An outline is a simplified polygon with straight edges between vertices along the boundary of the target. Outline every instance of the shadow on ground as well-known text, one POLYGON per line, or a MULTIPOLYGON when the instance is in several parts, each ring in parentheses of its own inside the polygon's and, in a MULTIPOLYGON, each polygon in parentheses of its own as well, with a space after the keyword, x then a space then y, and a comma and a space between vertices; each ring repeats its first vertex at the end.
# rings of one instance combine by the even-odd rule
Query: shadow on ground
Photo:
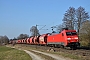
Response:
POLYGON ((81 47, 77 47, 77 49, 79 49, 90 50, 90 47, 82 46, 81 47))

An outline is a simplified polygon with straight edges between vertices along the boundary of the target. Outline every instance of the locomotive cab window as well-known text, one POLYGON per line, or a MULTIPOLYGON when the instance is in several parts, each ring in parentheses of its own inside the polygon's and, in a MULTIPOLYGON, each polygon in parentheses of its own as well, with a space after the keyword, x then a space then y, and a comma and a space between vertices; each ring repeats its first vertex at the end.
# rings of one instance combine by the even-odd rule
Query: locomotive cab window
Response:
POLYGON ((72 32, 72 35, 77 35, 77 33, 76 32, 72 32))
POLYGON ((66 34, 67 36, 72 35, 77 35, 77 33, 75 32, 66 32, 66 34))

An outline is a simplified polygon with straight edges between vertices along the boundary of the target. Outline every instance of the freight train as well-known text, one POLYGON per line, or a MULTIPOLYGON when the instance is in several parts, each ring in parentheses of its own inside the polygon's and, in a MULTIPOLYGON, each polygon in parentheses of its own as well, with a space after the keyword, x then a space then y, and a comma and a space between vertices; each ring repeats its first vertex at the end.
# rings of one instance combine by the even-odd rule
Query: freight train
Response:
POLYGON ((10 43, 13 43, 14 42, 18 44, 25 44, 38 45, 44 45, 49 46, 60 47, 64 47, 62 48, 66 47, 70 47, 71 49, 75 49, 79 46, 80 46, 79 40, 78 37, 76 30, 69 30, 65 29, 59 33, 55 34, 56 33, 52 34, 54 33, 48 33, 37 36, 32 37, 34 36, 32 36, 28 38, 24 39, 16 40, 11 40, 10 43))

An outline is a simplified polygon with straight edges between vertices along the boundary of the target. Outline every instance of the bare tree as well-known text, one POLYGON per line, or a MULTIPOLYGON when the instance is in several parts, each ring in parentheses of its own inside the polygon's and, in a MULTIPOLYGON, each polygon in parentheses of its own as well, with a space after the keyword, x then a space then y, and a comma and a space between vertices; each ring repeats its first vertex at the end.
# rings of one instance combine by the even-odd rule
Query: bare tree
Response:
POLYGON ((64 15, 63 21, 65 25, 66 28, 70 29, 74 29, 75 19, 75 8, 73 7, 69 7, 69 8, 64 15))
POLYGON ((31 36, 38 36, 39 34, 39 29, 38 31, 37 26, 33 26, 30 28, 31 36))
POLYGON ((57 32, 61 32, 63 27, 64 26, 60 24, 61 25, 58 25, 57 29, 56 27, 57 32))
POLYGON ((79 35, 79 31, 81 26, 83 22, 90 18, 88 14, 88 12, 86 12, 84 8, 80 6, 76 11, 76 19, 77 31, 79 35))
POLYGON ((3 39, 2 41, 3 37, 4 36, 0 36, 0 44, 4 43, 3 42, 3 39))
POLYGON ((0 44, 4 44, 2 43, 8 44, 9 43, 9 39, 6 35, 4 36, 0 36, 0 44))
POLYGON ((25 34, 21 34, 16 38, 19 39, 24 39, 29 37, 29 35, 25 34))

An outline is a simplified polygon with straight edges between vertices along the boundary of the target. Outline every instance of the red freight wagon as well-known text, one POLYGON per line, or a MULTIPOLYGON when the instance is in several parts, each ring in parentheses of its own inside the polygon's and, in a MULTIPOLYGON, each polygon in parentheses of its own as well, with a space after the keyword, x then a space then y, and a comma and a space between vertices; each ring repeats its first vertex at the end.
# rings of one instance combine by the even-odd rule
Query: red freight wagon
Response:
POLYGON ((13 41, 11 40, 10 39, 9 44, 12 44, 13 41))
POLYGON ((21 42, 21 40, 17 40, 16 43, 20 44, 21 42))
POLYGON ((76 48, 79 44, 78 35, 77 35, 75 30, 64 30, 60 33, 48 36, 47 41, 47 45, 51 45, 51 44, 55 46, 63 46, 64 47, 65 46, 73 48, 76 48))
POLYGON ((22 39, 22 43, 25 44, 26 43, 26 39, 22 39))
POLYGON ((47 34, 44 34, 40 36, 39 39, 39 44, 41 45, 45 45, 47 42, 47 34))
POLYGON ((30 38, 27 38, 26 41, 27 44, 31 43, 30 42, 30 38))
POLYGON ((34 40, 34 44, 39 44, 39 37, 41 36, 37 36, 37 38, 35 35, 34 40))
POLYGON ((30 44, 34 44, 34 40, 32 39, 35 37, 30 37, 30 44))

